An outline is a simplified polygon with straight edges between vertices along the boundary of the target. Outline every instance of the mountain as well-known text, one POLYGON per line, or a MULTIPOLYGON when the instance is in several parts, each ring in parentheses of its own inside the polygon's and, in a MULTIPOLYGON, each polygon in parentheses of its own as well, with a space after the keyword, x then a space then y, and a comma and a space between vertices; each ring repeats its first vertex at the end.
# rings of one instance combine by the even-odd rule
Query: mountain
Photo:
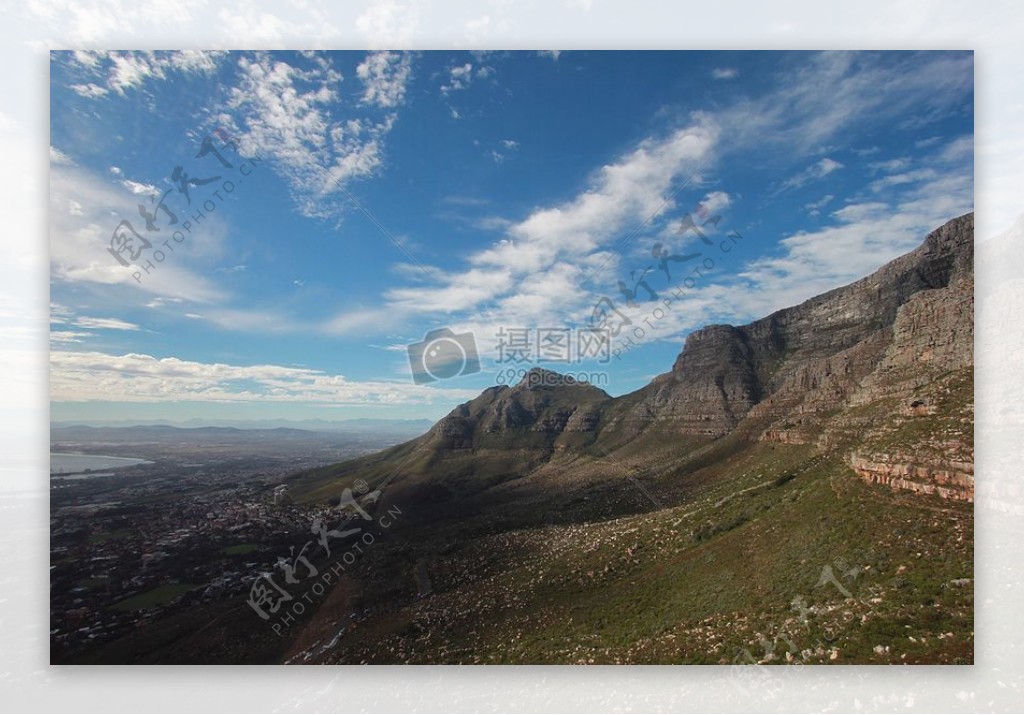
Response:
POLYGON ((594 387, 536 367, 516 387, 493 387, 452 411, 423 436, 379 455, 306 475, 298 489, 319 497, 325 485, 365 469, 371 480, 386 480, 391 494, 446 503, 528 477, 543 491, 552 476, 571 476, 587 466, 595 478, 606 473, 609 461, 643 472, 671 470, 673 459, 693 454, 728 436, 734 441, 812 444, 824 451, 846 450, 847 462, 865 479, 969 501, 973 498, 973 417, 973 213, 954 219, 928 235, 921 246, 862 279, 743 326, 711 325, 690 333, 672 369, 636 392, 615 399, 594 387), (900 435, 924 428, 936 432, 932 441, 899 446, 900 435))
POLYGON ((494 387, 452 411, 422 436, 383 452, 295 475, 289 489, 299 504, 324 505, 347 487, 382 490, 372 509, 394 521, 344 574, 326 602, 288 631, 277 657, 282 660, 331 663, 973 663, 973 214, 939 226, 917 248, 864 278, 743 326, 712 325, 688 335, 671 369, 634 393, 616 397, 548 371, 533 371, 515 387, 494 387))

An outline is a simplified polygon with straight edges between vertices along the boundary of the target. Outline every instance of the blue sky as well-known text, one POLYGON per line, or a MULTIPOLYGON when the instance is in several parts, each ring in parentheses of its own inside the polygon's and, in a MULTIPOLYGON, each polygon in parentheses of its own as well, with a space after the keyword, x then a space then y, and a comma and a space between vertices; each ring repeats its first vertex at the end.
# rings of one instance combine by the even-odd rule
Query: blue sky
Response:
POLYGON ((536 366, 588 376, 613 395, 632 391, 670 367, 687 333, 709 323, 743 323, 855 279, 918 245, 928 230, 973 208, 973 54, 969 53, 586 52, 378 52, 311 53, 58 52, 51 55, 51 418, 56 419, 436 418, 511 374, 536 366), (440 327, 474 337, 481 371, 418 384, 406 348, 440 327), (607 359, 540 361, 536 347, 541 332, 577 337, 593 326, 602 297, 617 311, 607 359), (120 245, 127 268, 107 249, 122 219, 134 229, 135 244, 120 245), (513 333, 532 342, 522 361, 501 361, 513 333), (186 195, 172 175, 178 166, 193 180, 186 195), (207 136, 222 155, 197 156, 207 136), (688 214, 704 234, 680 230, 688 214), (148 231, 138 205, 154 214, 148 231))

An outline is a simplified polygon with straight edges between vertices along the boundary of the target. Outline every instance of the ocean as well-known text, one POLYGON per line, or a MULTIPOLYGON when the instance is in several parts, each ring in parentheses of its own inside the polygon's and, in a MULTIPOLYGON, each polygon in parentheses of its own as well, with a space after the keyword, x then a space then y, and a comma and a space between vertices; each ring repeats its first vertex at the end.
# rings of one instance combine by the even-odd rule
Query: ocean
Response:
POLYGON ((144 459, 137 458, 65 453, 50 453, 50 475, 68 475, 81 474, 88 470, 101 472, 150 462, 144 459))

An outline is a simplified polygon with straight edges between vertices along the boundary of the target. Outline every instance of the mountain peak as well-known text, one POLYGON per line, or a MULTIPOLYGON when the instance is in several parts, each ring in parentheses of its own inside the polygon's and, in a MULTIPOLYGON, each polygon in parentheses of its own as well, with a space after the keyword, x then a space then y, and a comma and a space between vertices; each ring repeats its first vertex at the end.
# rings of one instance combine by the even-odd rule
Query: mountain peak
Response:
POLYGON ((534 389, 548 387, 559 387, 581 385, 589 385, 589 383, 578 380, 570 375, 566 375, 547 369, 538 367, 534 367, 527 372, 515 387, 515 389, 534 389))

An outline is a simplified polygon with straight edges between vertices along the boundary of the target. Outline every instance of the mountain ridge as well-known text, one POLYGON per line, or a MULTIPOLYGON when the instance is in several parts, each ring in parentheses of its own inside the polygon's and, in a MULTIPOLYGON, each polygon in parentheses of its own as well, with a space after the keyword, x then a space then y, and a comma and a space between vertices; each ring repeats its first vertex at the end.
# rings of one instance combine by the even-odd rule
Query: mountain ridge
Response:
MULTIPOLYGON (((814 445, 821 449, 847 449, 854 423, 846 410, 887 399, 894 390, 906 395, 934 380, 936 373, 973 366, 973 216, 972 212, 949 221, 928 234, 920 246, 862 278, 741 326, 709 325, 689 333, 671 369, 632 393, 613 398, 598 388, 536 367, 515 386, 491 386, 438 421, 425 435, 383 453, 400 457, 387 483, 410 498, 423 492, 440 501, 469 496, 534 473, 548 474, 589 461, 597 474, 615 457, 632 466, 638 453, 681 456, 708 449, 711 443, 731 435, 741 440, 814 445), (901 351, 930 349, 928 360, 905 360, 901 351), (897 379, 909 364, 915 376, 910 381, 897 379), (412 487, 432 482, 426 491, 412 487)), ((963 472, 945 480, 960 486, 962 498, 973 498, 973 476, 963 472)), ((358 471, 358 461, 317 473, 316 480, 358 471)), ((878 415, 872 414, 854 426, 863 433, 878 426, 878 415)), ((930 469, 904 466, 894 472, 927 474, 930 469)))

